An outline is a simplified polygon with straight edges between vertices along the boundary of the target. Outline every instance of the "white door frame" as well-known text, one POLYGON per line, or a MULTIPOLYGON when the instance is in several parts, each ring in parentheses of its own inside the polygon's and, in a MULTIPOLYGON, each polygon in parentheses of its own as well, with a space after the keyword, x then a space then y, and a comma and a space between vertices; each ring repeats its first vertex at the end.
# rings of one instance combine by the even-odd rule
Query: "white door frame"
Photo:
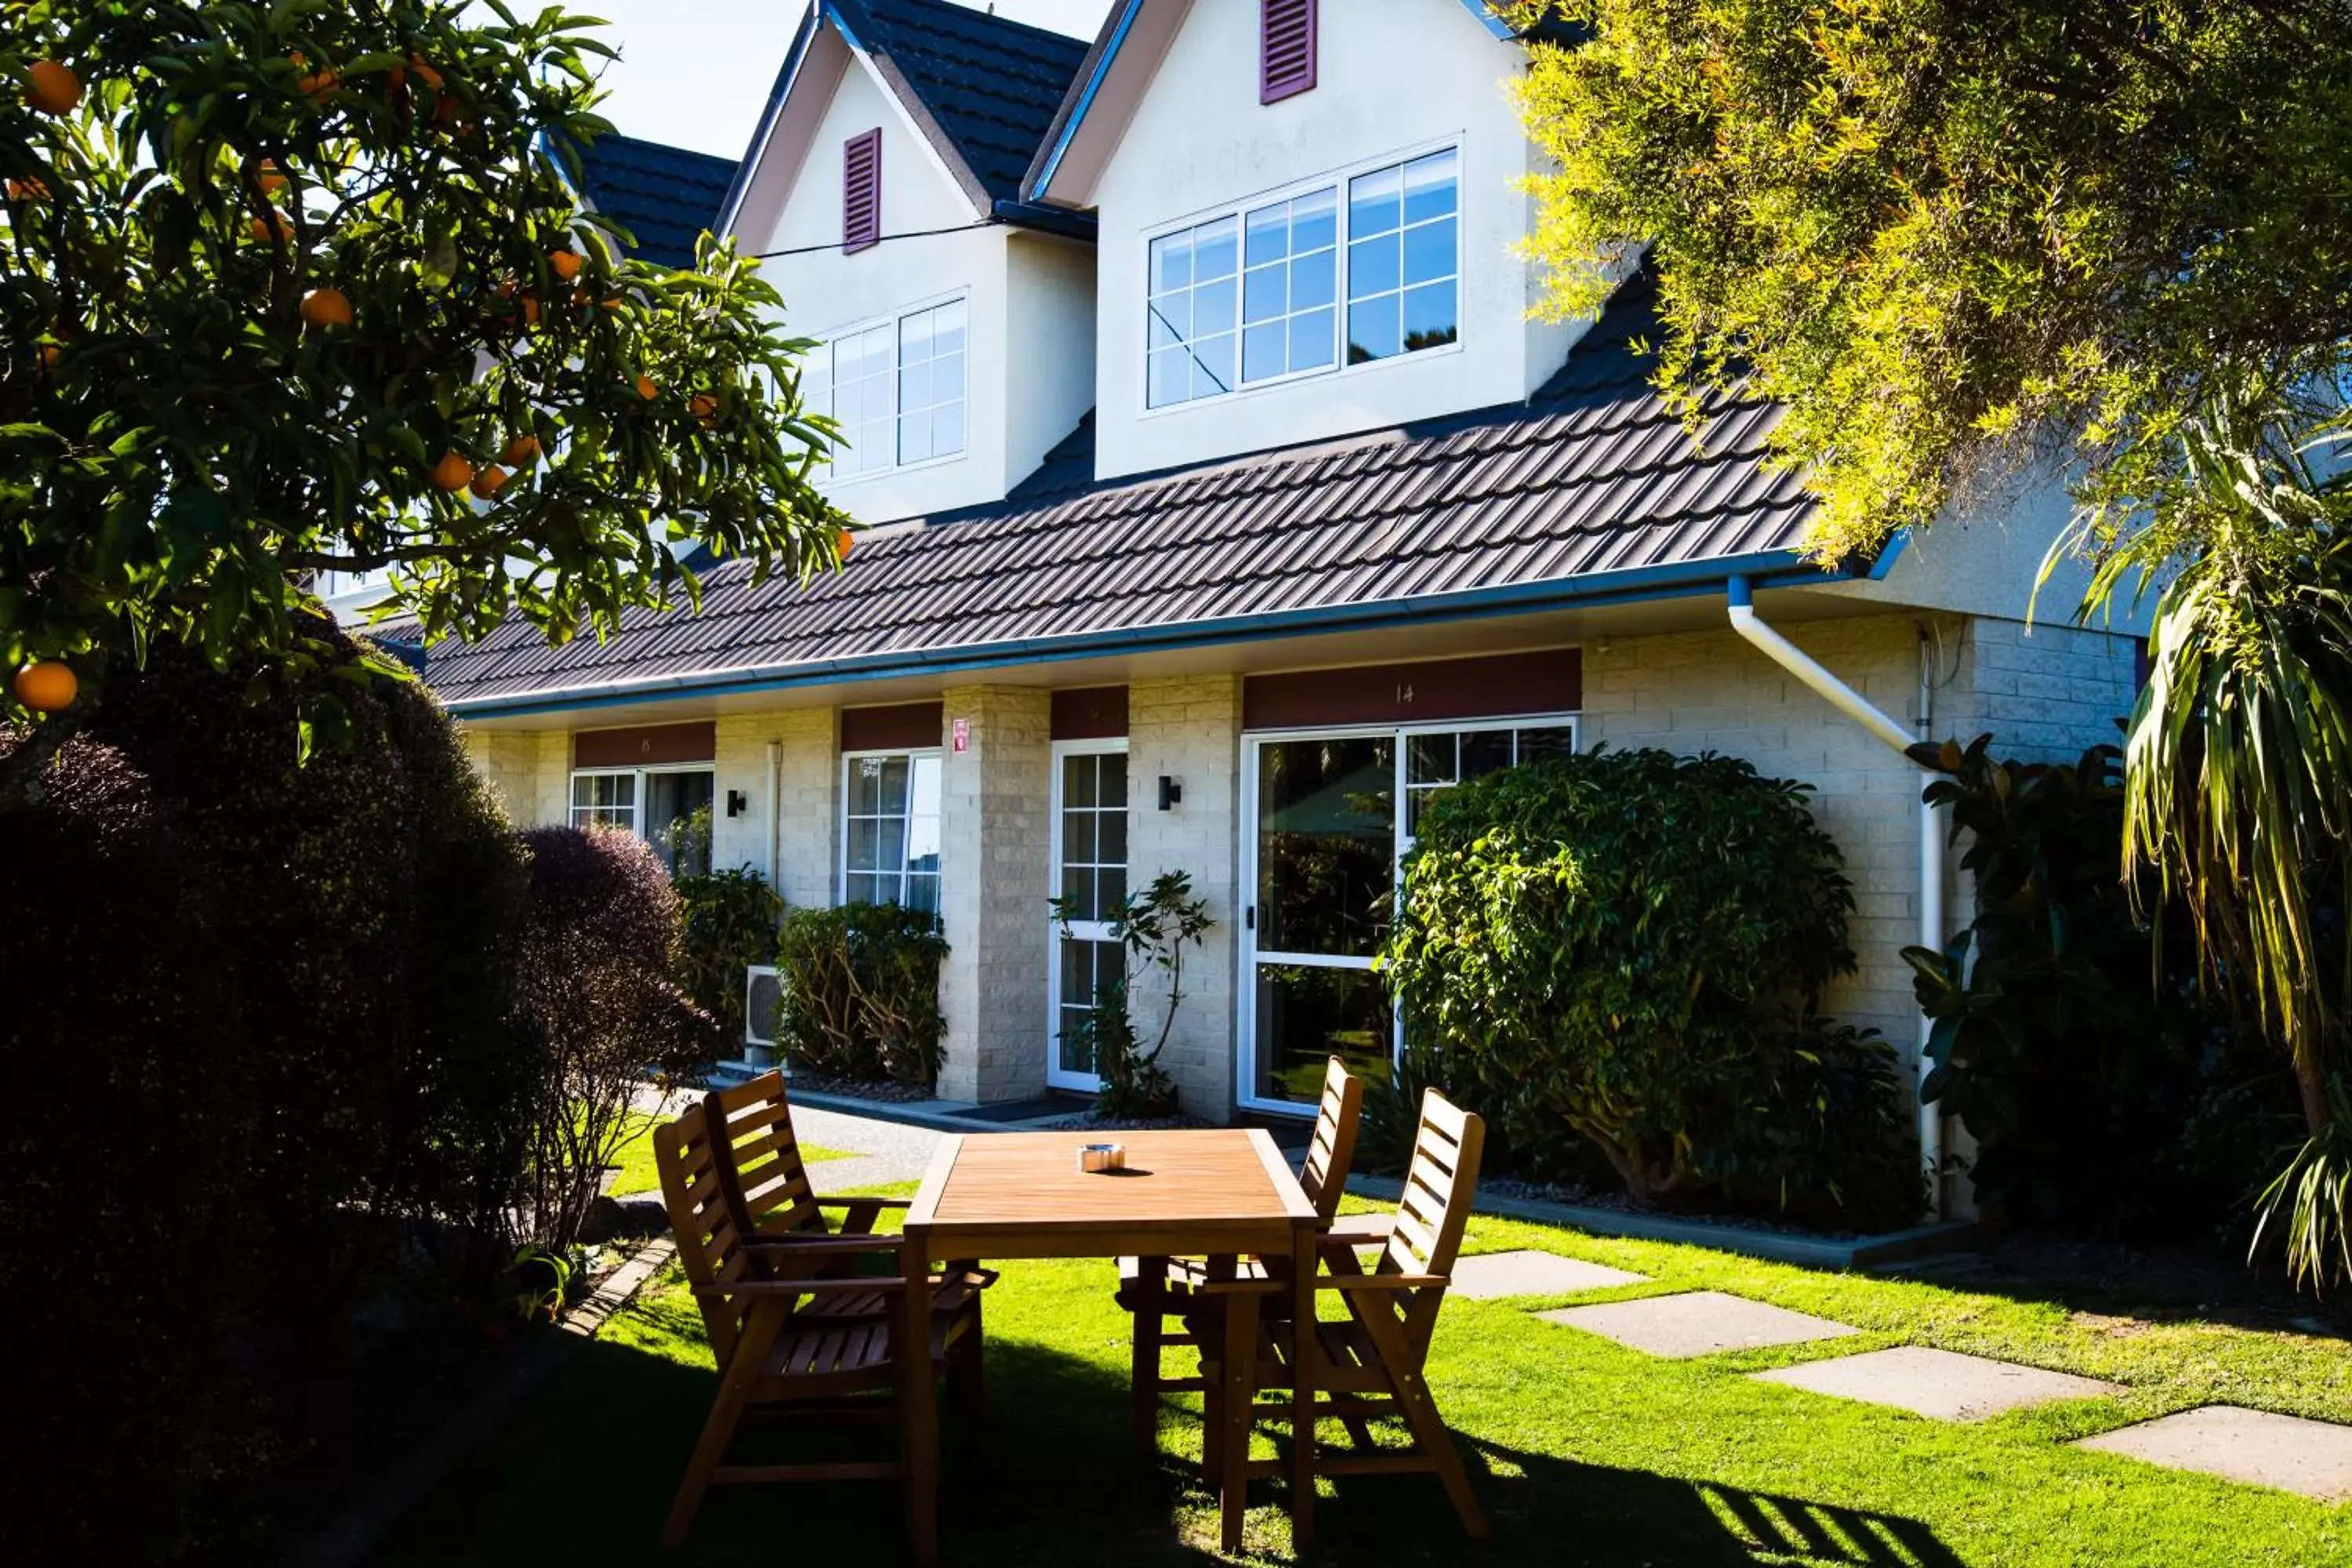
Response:
MULTIPOLYGON (((1240 821, 1240 898, 1250 912, 1236 944, 1235 1100, 1240 1110, 1310 1119, 1318 1110, 1316 1104, 1268 1099, 1257 1096, 1257 985, 1259 801, 1260 752, 1265 744, 1332 739, 1388 738, 1392 739, 1392 828, 1393 858, 1399 866, 1409 847, 1404 830, 1410 740, 1413 735, 1502 730, 1569 729, 1573 748, 1581 747, 1580 716, 1573 712, 1402 723, 1338 725, 1244 732, 1240 821)), ((1283 954, 1278 961, 1287 966, 1371 970, 1370 959, 1338 955, 1283 954)), ((1391 1045, 1392 1061, 1402 1053, 1402 1018, 1396 1019, 1391 1045)))
MULTIPOLYGON (((1064 761, 1073 755, 1129 754, 1129 743, 1126 738, 1054 741, 1050 746, 1048 898, 1059 896, 1062 888, 1064 839, 1064 761)), ((1059 1044, 1062 979, 1062 929, 1049 915, 1045 997, 1046 1080, 1051 1088, 1098 1093, 1102 1086, 1098 1075, 1063 1068, 1059 1044)), ((1068 933, 1076 940, 1110 941, 1108 924, 1100 921, 1073 921, 1068 933)), ((1132 866, 1133 780, 1130 775, 1127 805, 1129 837, 1128 866, 1132 866)))

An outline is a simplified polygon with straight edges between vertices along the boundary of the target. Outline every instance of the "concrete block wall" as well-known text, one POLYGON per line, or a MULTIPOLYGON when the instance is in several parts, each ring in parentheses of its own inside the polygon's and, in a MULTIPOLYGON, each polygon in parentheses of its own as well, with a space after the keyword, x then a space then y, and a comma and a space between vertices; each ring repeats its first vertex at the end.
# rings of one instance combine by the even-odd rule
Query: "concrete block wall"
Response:
POLYGON ((950 948, 940 984, 949 1056, 938 1087, 946 1099, 987 1101, 1018 1099, 1045 1089, 1050 815, 1050 693, 1042 689, 977 685, 949 689, 943 695, 943 726, 968 725, 968 749, 945 753, 942 793, 941 898, 945 933, 950 948))
MULTIPOLYGON (((1843 1021, 1879 1029, 1908 1061, 1916 1057, 1918 1024, 1909 973, 1898 952, 1918 939, 1918 770, 1727 628, 1723 630, 1601 641, 1584 647, 1584 742, 1626 748, 1654 746, 1685 754, 1709 750, 1745 758, 1767 774, 1812 784, 1813 815, 1842 846, 1857 902, 1848 928, 1859 966, 1824 998, 1827 1012, 1843 1021)), ((1908 723, 1916 706, 1919 667, 1918 632, 1910 617, 1773 623, 1783 634, 1885 711, 1908 723)))
MULTIPOLYGON (((1177 1081, 1181 1105, 1192 1113, 1222 1121, 1230 1115, 1235 1089, 1235 984, 1242 910, 1249 900, 1239 882, 1241 679, 1231 674, 1140 680, 1129 686, 1129 886, 1139 889, 1161 873, 1179 869, 1190 875, 1196 895, 1206 899, 1213 921, 1202 946, 1187 952, 1182 981, 1185 994, 1161 1063, 1177 1081), (1158 811, 1158 778, 1165 774, 1181 783, 1182 800, 1167 812, 1158 811)), ((1165 1009, 1165 984, 1156 973, 1139 981, 1133 1005, 1139 1024, 1154 1026, 1165 1009)))
POLYGON ((468 729, 461 726, 461 738, 470 759, 517 828, 562 824, 569 819, 570 736, 567 731, 524 731, 468 729))
POLYGON ((1980 732, 1992 732, 1996 754, 2032 761, 2070 762, 2093 744, 2122 742, 2117 721, 2128 716, 2138 689, 2137 638, 2084 627, 1978 617, 1969 621, 1957 658, 1958 684, 1965 684, 1973 728, 1960 732, 1939 723, 1939 733, 1955 733, 1964 743, 1980 732))
POLYGON ((780 742, 778 795, 780 823, 776 872, 772 882, 789 905, 826 908, 836 901, 838 888, 841 778, 838 709, 827 708, 789 710, 771 716, 773 734, 780 742))

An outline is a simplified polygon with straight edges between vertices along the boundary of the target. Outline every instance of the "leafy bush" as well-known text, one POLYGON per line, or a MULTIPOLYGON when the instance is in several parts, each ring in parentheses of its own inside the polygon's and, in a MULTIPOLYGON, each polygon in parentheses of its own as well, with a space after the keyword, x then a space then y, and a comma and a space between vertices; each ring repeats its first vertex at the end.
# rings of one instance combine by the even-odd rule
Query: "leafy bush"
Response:
MULTIPOLYGON (((1159 1063, 1183 998, 1182 970, 1185 947, 1200 945, 1212 924, 1205 900, 1193 897, 1189 874, 1168 871, 1106 912, 1107 938, 1121 947, 1121 972, 1116 982, 1102 987, 1078 1026, 1076 1044, 1101 1083, 1094 1111, 1108 1120, 1152 1119, 1173 1115, 1178 1108, 1177 1086, 1159 1063), (1165 976, 1164 1008, 1156 1037, 1147 1051, 1129 1009, 1136 980, 1154 972, 1165 976)), ((1055 917, 1066 933, 1074 910, 1066 899, 1050 900, 1055 917)))
POLYGON ((939 1003, 939 970, 949 949, 933 914, 892 904, 855 902, 830 909, 796 909, 788 912, 780 929, 777 953, 781 995, 775 1037, 791 1063, 819 1072, 860 1080, 891 1079, 929 1085, 936 1080, 943 1059, 944 1016, 939 1003))
POLYGON ((783 902, 756 870, 749 868, 677 876, 673 879, 680 914, 679 983, 695 1004, 717 1020, 723 1043, 739 1047, 745 1039, 746 968, 768 963, 773 956, 783 902))
POLYGON ((2081 1231, 2147 1233, 2226 1224, 2302 1128, 2290 1073, 2252 1034, 2204 1002, 2182 920, 2169 943, 2137 912, 2121 872, 2124 807, 2119 751, 2097 746, 2066 766, 1998 761, 1983 735, 1964 749, 1951 742, 1914 749, 1916 759, 1944 774, 1928 786, 1927 798, 1949 806, 1961 864, 1975 878, 1976 918, 1939 952, 1906 948, 1922 1008, 1934 1019, 1924 1095, 1960 1120, 1979 1145, 1970 1173, 1988 1213, 2081 1231))
POLYGON ((1488 1117, 1531 1175, 1561 1160, 1563 1129, 1591 1142, 1638 1200, 1659 1203, 1713 1187, 1733 1200, 1767 1194, 1790 1210, 1911 1208, 1916 1193, 1875 1191, 1876 1160, 1841 1164, 1839 1143, 1784 1124, 1827 1100, 1859 1120, 1843 1136, 1869 1150, 1898 1135, 1909 1118, 1882 1085, 1867 1047, 1811 1024, 1823 987, 1853 966, 1845 924, 1853 901, 1835 843, 1812 821, 1802 785, 1764 778, 1738 759, 1602 749, 1498 773, 1444 793, 1429 808, 1403 869, 1400 919, 1382 956, 1406 1014, 1408 1036, 1427 1042, 1447 1087, 1488 1117))
POLYGON ((518 959, 522 1008, 546 1048, 531 1115, 529 1210, 533 1242, 559 1251, 575 1244, 599 1191, 600 1175, 628 1138, 635 1087, 648 1073, 665 1088, 709 1071, 715 1053, 718 1026, 676 985, 677 905, 669 878, 650 845, 626 830, 558 826, 527 830, 520 840, 530 858, 529 907, 518 959))
MULTIPOLYGON (((115 668, 85 728, 42 773, 39 801, 0 801, 1 963, 8 981, 0 1071, 37 1092, 0 1140, 0 1266, 26 1344, 11 1394, 20 1451, 0 1482, 0 1513, 55 1525, 54 1557, 132 1563, 220 1547, 257 1512, 257 1490, 337 1419, 381 1331, 485 1286, 512 1249, 504 1217, 515 1199, 535 1049, 514 1020, 509 963, 525 888, 521 853, 429 694, 396 672, 353 683, 325 672, 361 662, 364 651, 327 624, 305 627, 324 647, 276 675, 238 665, 222 672, 177 645, 159 640, 143 668, 115 668), (302 719, 331 690, 339 735, 297 766, 302 719), (59 1510, 58 1498, 105 1498, 106 1507, 59 1510)), ((0 755, 22 742, 0 728, 0 755)))

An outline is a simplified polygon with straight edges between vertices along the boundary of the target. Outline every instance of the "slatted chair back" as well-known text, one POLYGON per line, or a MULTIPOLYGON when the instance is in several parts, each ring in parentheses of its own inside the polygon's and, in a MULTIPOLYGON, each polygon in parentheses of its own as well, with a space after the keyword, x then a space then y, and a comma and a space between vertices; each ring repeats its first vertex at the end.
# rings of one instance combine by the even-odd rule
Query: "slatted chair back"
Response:
MULTIPOLYGON (((758 1278, 760 1271, 741 1242, 742 1232, 723 1196, 708 1121, 703 1108, 695 1105, 673 1121, 655 1127, 652 1137, 664 1198, 682 1266, 690 1282, 698 1287, 723 1286, 758 1278)), ((750 1295, 697 1292, 696 1296, 719 1366, 728 1366, 752 1305, 750 1295)))
MULTIPOLYGON (((1433 1088, 1424 1092, 1412 1155, 1390 1236, 1374 1272, 1447 1279, 1457 1257, 1472 1208, 1483 1150, 1484 1124, 1481 1117, 1463 1110, 1433 1088)), ((1407 1336, 1416 1354, 1424 1352, 1443 1299, 1443 1284, 1393 1293, 1411 1298, 1401 1305, 1407 1336)))
POLYGON ((1318 1212, 1318 1220, 1326 1226, 1335 1218, 1351 1165, 1360 1125, 1363 1091, 1362 1080, 1349 1071, 1338 1056, 1329 1058, 1309 1147, 1300 1177, 1302 1189, 1318 1212))
POLYGON ((730 1207, 739 1234, 749 1237, 778 1237, 826 1229, 795 1135, 784 1079, 780 1071, 770 1070, 741 1084, 705 1094, 702 1108, 715 1134, 712 1155, 718 1166, 724 1200, 730 1207))

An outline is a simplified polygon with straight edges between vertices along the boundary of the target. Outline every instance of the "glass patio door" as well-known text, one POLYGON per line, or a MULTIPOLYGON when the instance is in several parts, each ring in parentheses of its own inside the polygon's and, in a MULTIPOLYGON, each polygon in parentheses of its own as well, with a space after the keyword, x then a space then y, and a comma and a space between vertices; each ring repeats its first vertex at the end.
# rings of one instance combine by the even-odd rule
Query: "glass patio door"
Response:
POLYGON ((1390 1072, 1394 1028, 1389 992, 1371 964, 1392 920, 1396 851, 1396 737, 1387 732, 1264 740, 1252 745, 1254 887, 1247 918, 1244 1014, 1251 1038, 1249 1079, 1240 1087, 1244 1100, 1312 1103, 1319 1090, 1326 1058, 1336 1053, 1355 1071, 1380 1081, 1390 1072))
POLYGON ((1111 938, 1109 920, 1127 897, 1128 758, 1125 742, 1057 742, 1054 758, 1052 859, 1055 893, 1064 899, 1071 917, 1066 930, 1056 921, 1049 938, 1048 1084, 1054 1087, 1094 1092, 1101 1087, 1079 1026, 1103 988, 1118 984, 1123 975, 1122 946, 1111 938))

